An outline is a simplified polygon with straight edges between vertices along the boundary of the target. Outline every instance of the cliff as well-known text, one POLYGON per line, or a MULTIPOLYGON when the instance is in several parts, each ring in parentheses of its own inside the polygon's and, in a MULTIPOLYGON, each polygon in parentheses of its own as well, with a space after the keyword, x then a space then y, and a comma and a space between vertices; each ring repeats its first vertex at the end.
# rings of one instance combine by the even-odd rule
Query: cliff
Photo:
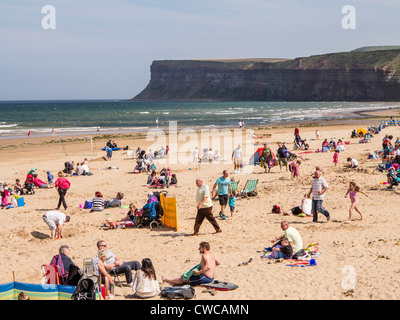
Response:
POLYGON ((182 60, 154 61, 151 66, 151 79, 147 87, 133 99, 138 100, 195 100, 266 101, 400 101, 400 49, 394 50, 358 51, 328 54, 285 60, 256 59, 218 60, 182 60))

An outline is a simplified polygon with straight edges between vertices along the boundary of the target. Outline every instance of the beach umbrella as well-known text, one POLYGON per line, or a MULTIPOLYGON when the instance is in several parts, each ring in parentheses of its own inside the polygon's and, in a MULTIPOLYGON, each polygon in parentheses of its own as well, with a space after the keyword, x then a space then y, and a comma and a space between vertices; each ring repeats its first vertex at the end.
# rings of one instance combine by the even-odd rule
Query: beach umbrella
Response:
POLYGON ((357 131, 358 134, 362 134, 364 136, 368 131, 362 128, 359 128, 357 131))

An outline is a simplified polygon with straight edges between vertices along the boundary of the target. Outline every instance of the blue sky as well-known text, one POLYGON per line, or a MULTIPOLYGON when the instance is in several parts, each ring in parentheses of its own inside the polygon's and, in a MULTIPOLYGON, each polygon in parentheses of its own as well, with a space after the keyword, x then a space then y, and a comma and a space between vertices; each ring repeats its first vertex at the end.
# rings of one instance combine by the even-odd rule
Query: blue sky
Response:
POLYGON ((129 99, 143 90, 150 80, 150 66, 153 60, 249 58, 292 58, 333 52, 348 51, 362 46, 379 45, 400 45, 400 0, 373 1, 369 0, 287 0, 283 1, 255 0, 82 0, 2 0, 0 6, 0 100, 94 99, 129 99), (353 5, 356 10, 356 30, 344 30, 340 24, 344 15, 340 12, 345 5, 353 5), (56 30, 46 30, 42 28, 42 7, 49 4, 54 6, 56 13, 56 30))

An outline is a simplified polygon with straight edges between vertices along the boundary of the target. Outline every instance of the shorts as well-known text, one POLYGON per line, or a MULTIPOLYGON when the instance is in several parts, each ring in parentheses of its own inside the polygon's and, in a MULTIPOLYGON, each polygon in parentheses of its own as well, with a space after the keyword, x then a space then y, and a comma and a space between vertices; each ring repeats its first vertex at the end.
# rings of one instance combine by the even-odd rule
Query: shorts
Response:
POLYGON ((235 206, 228 206, 230 207, 230 211, 233 212, 235 210, 235 206))
POLYGON ((219 199, 219 202, 221 206, 226 206, 228 203, 228 195, 226 194, 222 194, 224 195, 218 195, 219 199))
POLYGON ((236 166, 240 166, 241 162, 241 160, 236 158, 234 160, 234 165, 236 166))
POLYGON ((45 221, 48 226, 49 226, 50 230, 56 230, 57 227, 56 226, 55 222, 52 220, 47 219, 46 215, 43 215, 43 217, 44 223, 45 221))
POLYGON ((190 284, 194 286, 197 285, 208 283, 210 283, 214 281, 214 278, 209 278, 206 276, 202 274, 198 275, 194 275, 190 277, 190 284))
POLYGON ((279 158, 279 165, 282 166, 287 166, 288 162, 287 163, 287 158, 285 157, 283 158, 279 158))

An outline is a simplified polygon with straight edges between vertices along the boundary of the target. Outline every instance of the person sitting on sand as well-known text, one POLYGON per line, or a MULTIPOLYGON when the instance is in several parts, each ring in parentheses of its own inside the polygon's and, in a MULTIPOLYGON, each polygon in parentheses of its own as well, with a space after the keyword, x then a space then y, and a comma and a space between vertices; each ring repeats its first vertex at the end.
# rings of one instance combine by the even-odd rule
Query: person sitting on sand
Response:
POLYGON ((278 245, 282 246, 281 240, 286 237, 289 241, 290 246, 292 246, 293 250, 293 254, 295 254, 301 250, 303 249, 303 242, 301 237, 298 231, 293 227, 291 227, 287 221, 282 221, 281 224, 281 229, 285 232, 281 236, 277 237, 270 241, 275 244, 270 248, 266 248, 267 251, 272 251, 272 249, 278 245))
POLYGON ((300 205, 293 208, 287 212, 282 213, 285 215, 296 215, 304 214, 308 216, 311 216, 312 201, 309 195, 306 193, 304 195, 300 205))
POLYGON ((98 190, 95 194, 95 196, 92 201, 93 202, 92 207, 93 208, 89 211, 91 212, 96 211, 103 211, 104 209, 104 203, 103 196, 100 191, 99 193, 98 190))
POLYGON ((49 185, 40 179, 39 179, 37 174, 34 174, 33 177, 34 178, 33 181, 34 185, 38 187, 39 188, 49 188, 49 185))
POLYGON ((272 259, 290 259, 293 255, 293 247, 289 244, 289 240, 285 237, 280 240, 280 244, 273 247, 272 248, 271 254, 267 256, 267 258, 272 259))
POLYGON ((177 179, 176 174, 172 174, 171 178, 170 185, 176 185, 178 183, 177 179))
POLYGON ((160 288, 155 270, 152 261, 148 258, 143 258, 142 263, 141 269, 137 270, 134 278, 132 287, 133 293, 135 297, 143 299, 157 296, 160 292, 160 288))
POLYGON ((330 150, 330 146, 328 141, 326 140, 328 139, 324 139, 323 143, 322 144, 322 152, 329 152, 330 150))
POLYGON ((17 195, 24 195, 24 187, 20 180, 21 179, 16 179, 16 183, 14 185, 14 190, 17 195))
POLYGON ((220 265, 220 262, 210 250, 210 244, 207 242, 201 242, 199 245, 199 251, 202 257, 199 265, 191 269, 189 273, 185 272, 181 277, 174 279, 170 279, 163 277, 162 278, 163 281, 168 283, 171 285, 181 285, 187 283, 193 286, 213 282, 215 276, 216 266, 220 265))
POLYGON ((75 171, 75 175, 78 176, 80 176, 84 174, 84 172, 83 168, 80 163, 77 163, 75 171))
POLYGON ((349 161, 349 165, 348 168, 357 168, 358 166, 358 162, 357 160, 350 157, 348 157, 347 160, 348 163, 349 161))
POLYGON ((135 205, 132 202, 129 206, 129 210, 127 214, 124 218, 121 219, 116 221, 112 221, 111 219, 106 219, 106 222, 110 228, 115 229, 117 229, 122 226, 127 227, 132 226, 134 225, 136 220, 136 216, 140 215, 143 213, 141 209, 137 209, 135 205))
POLYGON ((125 195, 121 192, 118 192, 115 198, 111 200, 108 200, 104 201, 104 208, 115 207, 122 207, 122 200, 124 196, 125 195))
POLYGON ((152 185, 156 183, 158 179, 157 180, 157 175, 155 170, 151 170, 153 171, 149 174, 147 181, 147 185, 149 186, 152 185))

